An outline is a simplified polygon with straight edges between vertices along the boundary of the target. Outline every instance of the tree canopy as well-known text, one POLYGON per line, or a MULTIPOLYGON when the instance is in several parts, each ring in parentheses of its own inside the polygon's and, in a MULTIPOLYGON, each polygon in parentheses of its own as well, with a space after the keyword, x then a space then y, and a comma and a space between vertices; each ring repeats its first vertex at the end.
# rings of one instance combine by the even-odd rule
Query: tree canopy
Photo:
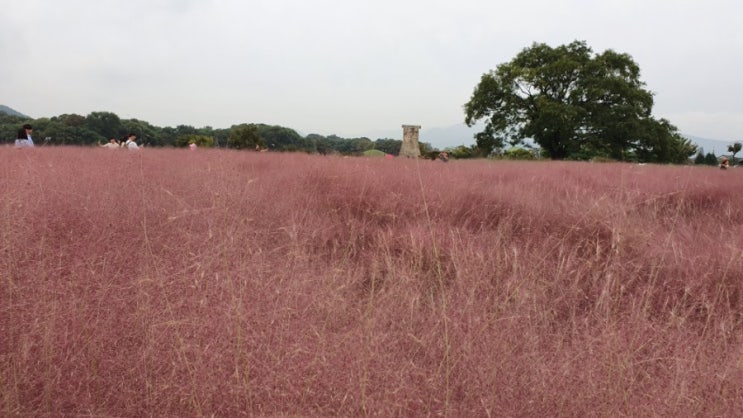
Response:
MULTIPOLYGON (((179 125, 175 127, 158 127, 137 119, 121 119, 114 113, 102 111, 93 112, 86 116, 75 114, 64 114, 48 118, 32 118, 18 114, 8 115, 0 109, 0 144, 13 142, 20 126, 30 122, 34 127, 35 138, 40 145, 73 145, 88 146, 107 141, 111 138, 125 139, 128 133, 135 133, 139 144, 156 147, 185 147, 194 142, 199 148, 212 147, 223 147, 253 150, 258 146, 273 151, 293 151, 328 154, 359 155, 370 149, 376 149, 386 153, 397 155, 403 141, 386 138, 372 141, 368 138, 343 138, 336 135, 325 136, 317 134, 301 135, 292 129, 280 126, 242 123, 234 125, 226 129, 215 129, 209 126, 198 128, 188 125, 179 125)), ((431 146, 421 142, 421 146, 431 146)))
POLYGON ((652 117, 653 96, 640 79, 640 68, 629 55, 608 50, 597 55, 581 40, 556 48, 536 43, 520 52, 512 61, 498 65, 496 69, 484 74, 465 107, 465 122, 469 127, 481 120, 485 120, 484 130, 476 135, 477 147, 488 152, 507 144, 516 145, 530 139, 540 146, 546 156, 555 159, 587 159, 595 157, 653 162, 683 162, 696 151, 695 146, 680 135, 675 127, 665 120, 657 120, 652 117))
POLYGON ((732 153, 732 158, 735 162, 735 155, 739 152, 740 152, 743 147, 743 146, 740 142, 736 142, 728 146, 728 151, 732 153))
POLYGON ((239 124, 241 125, 236 125, 231 128, 228 138, 228 144, 231 148, 240 149, 252 149, 258 146, 262 147, 265 146, 265 141, 261 136, 256 125, 252 124, 239 124))

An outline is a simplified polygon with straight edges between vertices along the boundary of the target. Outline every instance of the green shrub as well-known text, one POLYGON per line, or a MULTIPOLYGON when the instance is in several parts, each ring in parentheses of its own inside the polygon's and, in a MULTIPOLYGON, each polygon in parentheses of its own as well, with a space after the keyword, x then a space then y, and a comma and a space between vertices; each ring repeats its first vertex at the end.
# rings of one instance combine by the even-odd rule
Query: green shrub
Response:
POLYGON ((523 148, 518 147, 514 147, 504 151, 503 156, 504 159, 515 160, 535 160, 534 154, 530 150, 523 148))

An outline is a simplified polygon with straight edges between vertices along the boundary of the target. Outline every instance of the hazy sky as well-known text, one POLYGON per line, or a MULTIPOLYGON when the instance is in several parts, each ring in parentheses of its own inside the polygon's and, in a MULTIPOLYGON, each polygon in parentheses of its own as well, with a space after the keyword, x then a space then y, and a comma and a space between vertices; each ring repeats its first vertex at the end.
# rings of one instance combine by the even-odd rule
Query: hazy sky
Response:
POLYGON ((464 122, 463 110, 482 74, 513 58, 519 52, 537 41, 554 47, 583 39, 597 53, 609 49, 631 55, 641 68, 641 78, 655 95, 654 116, 668 119, 684 134, 729 141, 743 139, 743 31, 740 23, 743 7, 741 0, 521 0, 515 1, 469 0, 28 0, 0 0, 0 102, 32 117, 49 117, 67 113, 86 115, 94 111, 111 111, 123 118, 137 118, 162 127, 184 124, 200 127, 226 128, 237 123, 263 123, 285 126, 306 134, 374 137, 376 131, 400 131, 402 124, 422 124, 421 136, 427 128, 446 127, 464 122))

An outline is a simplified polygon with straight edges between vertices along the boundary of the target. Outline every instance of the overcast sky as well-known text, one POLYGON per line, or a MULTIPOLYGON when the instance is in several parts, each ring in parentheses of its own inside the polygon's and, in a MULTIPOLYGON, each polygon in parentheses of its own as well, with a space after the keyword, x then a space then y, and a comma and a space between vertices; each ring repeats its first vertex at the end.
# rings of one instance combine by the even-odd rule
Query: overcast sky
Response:
POLYGON ((743 32, 740 21, 743 9, 741 0, 505 0, 23 0, 0 0, 0 102, 34 118, 49 117, 67 113, 86 115, 94 111, 111 111, 123 118, 137 118, 161 127, 185 124, 200 127, 226 128, 237 123, 262 123, 285 126, 306 134, 374 137, 376 131, 402 131, 401 124, 420 124, 423 139, 427 128, 440 128, 463 123, 463 110, 482 74, 509 60, 536 41, 555 47, 577 40, 586 41, 596 54, 609 49, 631 55, 641 68, 641 78, 655 95, 654 116, 668 119, 684 134, 729 141, 743 139, 743 32))

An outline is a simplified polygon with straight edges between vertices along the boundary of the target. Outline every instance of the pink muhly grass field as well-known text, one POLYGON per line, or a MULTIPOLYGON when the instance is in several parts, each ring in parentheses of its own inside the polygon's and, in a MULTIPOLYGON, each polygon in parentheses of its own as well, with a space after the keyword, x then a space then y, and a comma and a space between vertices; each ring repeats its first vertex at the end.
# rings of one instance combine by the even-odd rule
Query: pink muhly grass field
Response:
POLYGON ((209 150, 147 149, 137 153, 72 147, 0 150, 0 416, 450 416, 743 416, 743 171, 693 167, 590 163, 391 160, 209 150))

